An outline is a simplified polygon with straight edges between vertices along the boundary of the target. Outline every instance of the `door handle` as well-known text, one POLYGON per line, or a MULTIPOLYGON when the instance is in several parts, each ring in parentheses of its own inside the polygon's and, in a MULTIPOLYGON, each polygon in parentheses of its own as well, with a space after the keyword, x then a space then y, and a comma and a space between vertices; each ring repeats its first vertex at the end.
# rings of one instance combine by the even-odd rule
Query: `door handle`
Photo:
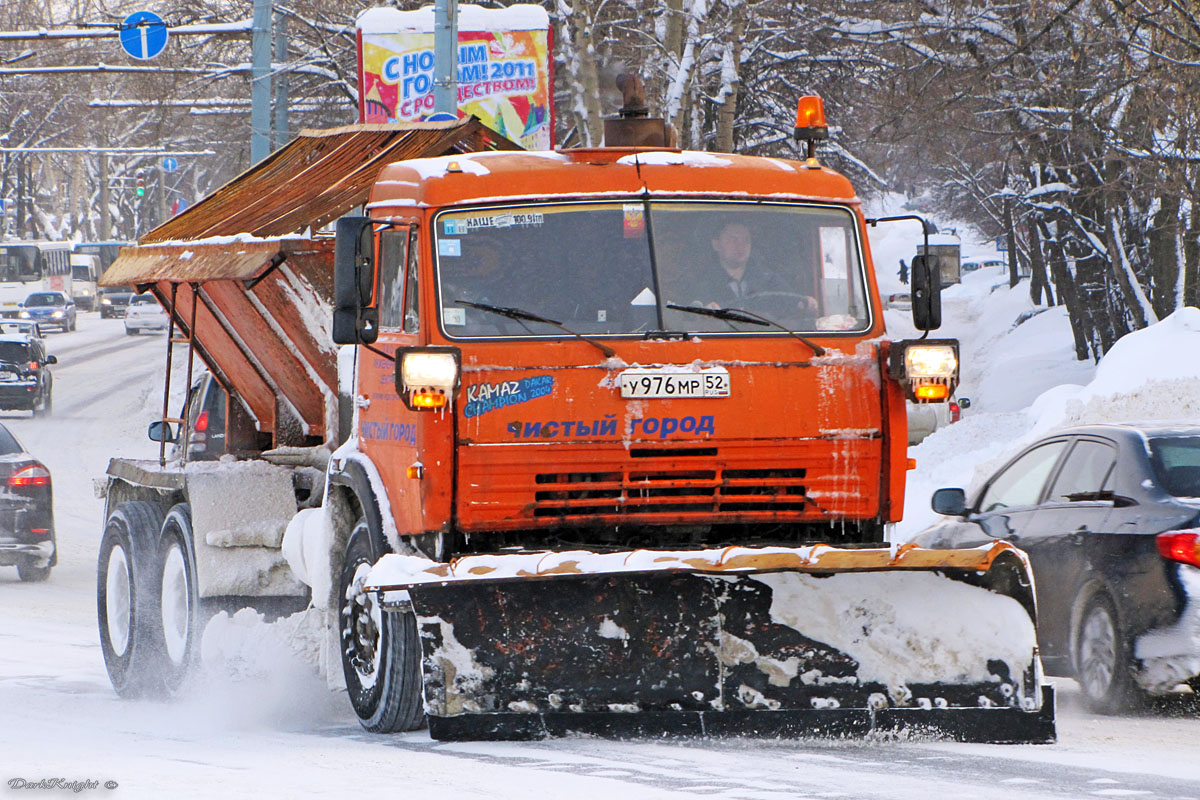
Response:
POLYGON ((1085 539, 1085 535, 1091 533, 1091 532, 1086 525, 1082 525, 1067 537, 1069 542, 1073 545, 1082 545, 1085 539))

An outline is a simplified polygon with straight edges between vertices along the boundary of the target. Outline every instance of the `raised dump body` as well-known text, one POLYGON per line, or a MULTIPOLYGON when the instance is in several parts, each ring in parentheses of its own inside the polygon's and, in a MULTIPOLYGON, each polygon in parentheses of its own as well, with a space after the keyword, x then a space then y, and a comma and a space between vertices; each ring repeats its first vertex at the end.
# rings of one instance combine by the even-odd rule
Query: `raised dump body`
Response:
POLYGON ((230 451, 248 454, 285 446, 337 445, 338 437, 336 348, 330 337, 334 240, 319 229, 364 202, 381 167, 394 160, 515 146, 471 119, 460 123, 425 123, 413 125, 359 125, 323 131, 306 130, 290 143, 224 187, 140 239, 136 247, 126 247, 101 279, 101 286, 131 285, 152 292, 172 314, 175 329, 194 346, 195 352, 232 398, 227 441, 230 451))
POLYGON ((404 126, 372 125, 301 133, 295 140, 223 188, 123 250, 101 279, 101 286, 130 286, 153 293, 171 314, 167 395, 175 344, 187 344, 189 386, 193 357, 198 356, 222 391, 188 394, 197 404, 178 413, 166 405, 151 434, 163 443, 158 462, 112 458, 106 488, 106 527, 100 555, 100 630, 105 659, 114 685, 123 695, 178 690, 197 657, 199 631, 215 609, 251 606, 274 614, 302 609, 310 603, 310 587, 296 580, 280 549, 284 531, 298 509, 321 503, 329 452, 344 439, 351 421, 351 396, 338 397, 337 351, 329 333, 333 288, 333 237, 319 233, 324 225, 364 203, 381 167, 391 160, 515 146, 472 120, 404 126), (189 462, 199 437, 222 441, 227 460, 189 462))

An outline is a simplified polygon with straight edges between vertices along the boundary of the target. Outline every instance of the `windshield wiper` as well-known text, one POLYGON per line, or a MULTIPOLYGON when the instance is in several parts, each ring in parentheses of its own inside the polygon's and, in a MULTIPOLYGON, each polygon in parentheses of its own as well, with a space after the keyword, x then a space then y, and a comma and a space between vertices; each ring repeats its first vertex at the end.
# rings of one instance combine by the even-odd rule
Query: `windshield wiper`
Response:
POLYGON ((803 343, 812 351, 815 356, 823 356, 826 350, 822 347, 784 326, 764 316, 743 309, 733 308, 724 308, 712 309, 700 306, 689 306, 669 303, 665 306, 671 309, 703 315, 729 321, 740 322, 765 326, 772 326, 790 335, 803 343))
POLYGON ((571 330, 560 322, 517 308, 499 306, 463 300, 456 300, 457 304, 496 314, 518 321, 528 321, 552 325, 581 340, 599 349, 608 359, 617 356, 616 351, 600 342, 571 330))

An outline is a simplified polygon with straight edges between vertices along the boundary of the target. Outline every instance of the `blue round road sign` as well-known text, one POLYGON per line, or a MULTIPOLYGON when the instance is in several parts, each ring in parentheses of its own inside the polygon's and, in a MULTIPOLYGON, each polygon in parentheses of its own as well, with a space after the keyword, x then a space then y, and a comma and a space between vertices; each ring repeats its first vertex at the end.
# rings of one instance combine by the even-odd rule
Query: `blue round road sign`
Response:
POLYGON ((122 22, 119 35, 122 47, 131 57, 141 60, 153 59, 165 49, 168 37, 167 27, 162 18, 152 12, 140 11, 129 15, 122 22))
POLYGON ((164 172, 172 173, 178 170, 178 161, 173 157, 165 157, 162 161, 162 168, 164 172))

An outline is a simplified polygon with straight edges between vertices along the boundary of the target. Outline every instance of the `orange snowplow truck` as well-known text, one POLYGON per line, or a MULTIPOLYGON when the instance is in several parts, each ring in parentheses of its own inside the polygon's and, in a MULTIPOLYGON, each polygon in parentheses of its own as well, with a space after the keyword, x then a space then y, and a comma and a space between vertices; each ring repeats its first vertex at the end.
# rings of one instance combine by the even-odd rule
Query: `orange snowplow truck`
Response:
MULTIPOLYGON (((369 483, 377 495, 351 536, 341 578, 345 676, 357 713, 370 730, 396 730, 419 725, 424 709, 434 738, 518 738, 581 730, 843 734, 913 725, 985 741, 1044 741, 1053 737, 1053 705, 1040 683, 1028 569, 1010 546, 947 554, 886 546, 884 526, 901 518, 907 463, 905 399, 946 400, 958 379, 956 341, 887 341, 859 200, 848 180, 810 157, 804 162, 696 152, 646 145, 647 120, 609 121, 606 148, 469 155, 395 163, 380 172, 364 217, 338 220, 333 338, 358 347, 355 438, 333 456, 331 482, 369 483)), ((928 330, 940 315, 937 272, 920 262, 914 316, 928 330)), ((796 136, 814 141, 826 133, 819 99, 802 100, 796 136)))
MULTIPOLYGON (((1053 693, 1041 683, 1031 576, 1024 555, 1006 542, 962 552, 887 545, 886 525, 901 519, 907 466, 905 401, 944 402, 958 378, 954 340, 888 341, 859 202, 848 180, 818 162, 815 142, 827 134, 819 98, 803 100, 796 130, 810 151, 801 162, 670 148, 663 122, 637 117, 609 120, 605 148, 523 152, 474 121, 310 131, 124 252, 103 279, 151 291, 172 313, 170 342, 187 341, 206 366, 182 412, 150 426, 161 447, 158 461, 114 459, 108 468, 106 523, 98 560, 97 619, 109 678, 120 695, 177 692, 198 659, 200 635, 215 610, 248 606, 323 631, 320 665, 341 682, 364 728, 382 733, 427 726, 435 739, 538 737, 563 733, 847 735, 912 728, 972 741, 1041 742, 1054 739, 1053 693)), ((925 332, 940 324, 937 265, 915 260, 913 320, 925 332)))

